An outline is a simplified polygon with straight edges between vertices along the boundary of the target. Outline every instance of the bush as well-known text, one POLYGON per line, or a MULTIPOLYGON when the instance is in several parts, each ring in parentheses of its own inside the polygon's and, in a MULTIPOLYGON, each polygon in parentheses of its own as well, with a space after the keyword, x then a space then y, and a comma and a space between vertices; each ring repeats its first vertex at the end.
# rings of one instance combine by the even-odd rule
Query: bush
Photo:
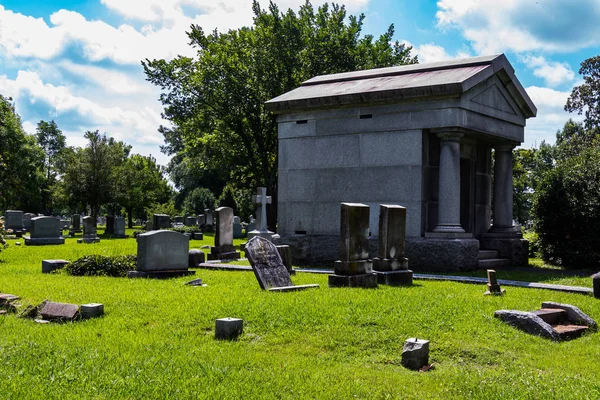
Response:
POLYGON ((566 268, 600 268, 600 236, 597 232, 600 221, 600 148, 593 147, 584 151, 580 155, 560 161, 557 166, 545 175, 535 197, 534 212, 537 218, 536 223, 536 231, 538 231, 541 256, 547 262, 562 265, 566 268))
POLYGON ((199 227, 197 226, 179 226, 181 227, 176 227, 170 228, 168 229, 179 233, 190 233, 199 232, 201 231, 199 227))
POLYGON ((7 247, 8 246, 4 238, 4 219, 0 218, 0 252, 2 252, 3 248, 7 247))
POLYGON ((136 269, 136 259, 135 255, 117 256, 88 255, 81 258, 66 265, 64 269, 67 274, 77 276, 101 276, 122 277, 126 277, 128 271, 136 269))

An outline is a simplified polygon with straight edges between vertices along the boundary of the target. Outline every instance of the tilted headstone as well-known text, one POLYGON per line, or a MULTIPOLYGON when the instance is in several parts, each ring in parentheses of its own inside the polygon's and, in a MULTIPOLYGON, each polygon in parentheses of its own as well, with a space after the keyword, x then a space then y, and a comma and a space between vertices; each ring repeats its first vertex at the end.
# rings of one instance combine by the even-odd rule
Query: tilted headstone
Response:
POLYGON ((268 240, 259 236, 256 236, 249 240, 245 247, 245 251, 260 286, 263 290, 280 291, 302 290, 302 289, 318 287, 318 284, 293 286, 288 270, 285 266, 276 246, 268 240))
POLYGON ((166 229, 170 228, 170 216, 165 214, 154 214, 153 216, 153 220, 152 222, 154 231, 155 230, 159 230, 166 229))
POLYGON ((65 244, 65 239, 61 236, 60 223, 58 219, 51 217, 44 216, 40 217, 31 218, 31 229, 30 236, 25 238, 25 245, 40 245, 61 244, 65 244))
POLYGON ((400 285, 412 285, 413 272, 408 269, 408 259, 404 257, 406 224, 406 208, 398 205, 380 205, 379 222, 378 253, 378 257, 373 259, 373 268, 378 278, 378 283, 395 286, 400 285))
POLYGON ((76 233, 80 233, 82 232, 81 223, 81 215, 77 214, 75 214, 71 216, 71 228, 69 233, 72 235, 72 234, 76 233))
POLYGON ((197 224, 197 218, 193 216, 187 216, 185 219, 185 226, 196 226, 197 224))
POLYGON ((373 274, 372 262, 369 258, 369 217, 370 211, 368 205, 357 203, 341 203, 340 246, 340 260, 334 262, 334 274, 328 276, 329 286, 334 287, 377 287, 377 275, 373 274))
POLYGON ((127 236, 125 232, 126 232, 126 222, 124 217, 115 217, 114 222, 114 232, 113 237, 116 238, 126 238, 127 236))
POLYGON ((243 238, 243 232, 240 218, 238 216, 234 216, 233 223, 233 238, 243 238))
POLYGON ((31 221, 31 219, 37 216, 36 214, 30 213, 25 213, 23 218, 23 222, 24 228, 28 233, 30 231, 31 221))
POLYGON ((257 204, 257 225, 255 229, 251 231, 248 231, 247 235, 249 239, 256 236, 260 236, 267 239, 272 240, 273 232, 269 231, 267 227, 267 212, 266 205, 272 203, 272 197, 266 195, 266 187, 257 187, 257 194, 252 196, 252 200, 254 204, 257 204))
POLYGON ((168 277, 194 274, 196 272, 188 270, 189 244, 189 237, 173 231, 161 230, 156 230, 137 235, 137 256, 136 271, 129 271, 128 277, 168 277))
POLYGON ((208 260, 227 259, 236 259, 240 258, 240 253, 236 251, 235 247, 233 244, 233 209, 229 207, 220 207, 216 209, 215 214, 216 230, 214 238, 215 245, 211 248, 211 252, 208 256, 208 260))
POLYGON ((4 225, 6 230, 11 230, 15 233, 21 233, 25 230, 24 225, 24 215, 23 211, 15 210, 7 210, 5 213, 5 221, 4 225))
POLYGON ((105 234, 113 235, 115 233, 114 228, 114 226, 115 216, 111 215, 107 215, 105 218, 106 223, 105 228, 105 234))
POLYGON ((94 218, 90 216, 83 217, 83 232, 82 241, 85 243, 95 243, 100 242, 100 238, 97 235, 97 231, 95 222, 94 218))

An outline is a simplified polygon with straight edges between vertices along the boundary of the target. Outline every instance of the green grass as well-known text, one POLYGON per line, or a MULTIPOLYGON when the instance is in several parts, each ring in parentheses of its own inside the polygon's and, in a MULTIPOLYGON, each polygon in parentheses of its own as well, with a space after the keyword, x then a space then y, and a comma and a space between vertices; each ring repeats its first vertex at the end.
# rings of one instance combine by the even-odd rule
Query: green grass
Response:
MULTIPOLYGON (((107 313, 102 318, 72 323, 43 325, 11 315, 0 317, 0 398, 96 398, 100 399, 193 398, 227 399, 274 398, 311 398, 328 399, 353 398, 528 398, 600 398, 600 336, 596 332, 570 342, 557 343, 525 334, 492 318, 495 309, 534 310, 546 300, 574 304, 595 319, 600 321, 600 302, 590 296, 508 287, 505 297, 484 297, 485 286, 446 282, 416 281, 412 288, 380 287, 374 290, 327 287, 327 275, 299 273, 291 279, 297 284, 320 283, 322 288, 303 292, 273 293, 261 291, 253 273, 199 270, 195 273, 208 287, 191 287, 183 284, 191 278, 156 280, 98 277, 74 277, 61 274, 41 274, 41 259, 75 259, 86 254, 135 254, 135 239, 103 240, 97 244, 76 244, 74 239, 67 239, 66 245, 37 247, 11 246, 0 254, 0 292, 20 295, 24 304, 37 304, 44 300, 75 303, 102 302, 107 313), (431 340, 430 359, 437 367, 428 373, 411 372, 400 365, 403 340, 414 336, 431 340), (228 316, 244 318, 244 334, 234 343, 214 340, 214 319, 228 316)), ((537 280, 564 283, 574 278, 577 285, 590 286, 591 279, 543 276, 537 280)), ((212 242, 209 236, 203 241, 190 241, 193 249, 212 242)), ((498 278, 515 279, 508 272, 498 278)))

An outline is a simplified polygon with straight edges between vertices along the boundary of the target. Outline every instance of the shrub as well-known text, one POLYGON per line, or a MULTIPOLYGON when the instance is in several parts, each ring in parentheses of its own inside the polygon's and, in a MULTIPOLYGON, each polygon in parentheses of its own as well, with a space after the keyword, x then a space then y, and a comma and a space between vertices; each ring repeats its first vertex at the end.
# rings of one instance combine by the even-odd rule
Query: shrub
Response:
POLYGON ((4 238, 4 219, 2 218, 0 218, 0 252, 2 252, 3 248, 7 247, 8 246, 4 238))
POLYGON ((102 276, 123 277, 127 276, 127 272, 136 268, 136 259, 135 255, 115 256, 89 255, 81 258, 66 265, 64 269, 67 274, 77 276, 102 276))
POLYGON ((199 232, 201 231, 199 227, 197 226, 181 226, 177 227, 170 228, 168 229, 179 233, 190 233, 199 232))
POLYGON ((583 151, 580 155, 563 160, 556 167, 545 175, 535 197, 534 212, 537 218, 536 223, 536 231, 538 231, 541 256, 545 261, 561 265, 568 268, 600 267, 600 236, 597 232, 597 228, 600 224, 600 148, 593 147, 583 151))

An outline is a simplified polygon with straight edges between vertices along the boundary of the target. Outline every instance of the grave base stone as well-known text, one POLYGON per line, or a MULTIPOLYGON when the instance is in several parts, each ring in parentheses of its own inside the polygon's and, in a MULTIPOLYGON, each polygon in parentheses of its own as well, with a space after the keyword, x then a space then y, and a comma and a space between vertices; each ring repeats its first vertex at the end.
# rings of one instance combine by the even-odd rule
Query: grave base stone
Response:
POLYGON ((65 239, 61 237, 59 238, 31 238, 27 236, 25 236, 25 244, 29 246, 34 245, 46 245, 63 244, 65 243, 65 239))
POLYGON ((404 344, 402 354, 402 365, 408 369, 417 370, 427 365, 429 361, 429 341, 415 338, 409 338, 404 344))
POLYGON ((104 315, 104 305, 99 303, 88 303, 90 304, 85 304, 81 305, 80 309, 81 317, 84 319, 93 318, 98 317, 104 315))
POLYGON ((399 270, 397 271, 373 271, 377 276, 378 283, 391 286, 409 286, 413 284, 413 272, 410 270, 399 270))
POLYGON ((70 263, 68 261, 64 260, 42 260, 42 273, 50 273, 54 271, 63 268, 66 264, 70 263))
POLYGON ((193 249, 189 251, 189 258, 188 267, 191 268, 196 268, 201 264, 205 262, 205 255, 203 251, 198 249, 193 249))
POLYGON ((241 319, 227 317, 229 318, 222 318, 216 320, 215 334, 215 338, 221 340, 235 340, 238 336, 242 334, 243 330, 243 320, 241 319))
POLYGON ((196 271, 182 270, 166 270, 162 271, 158 270, 148 271, 141 271, 136 270, 132 271, 128 271, 128 278, 149 278, 164 279, 176 277, 194 275, 196 271))
POLYGON ((62 303, 50 302, 46 302, 41 312, 41 315, 44 320, 52 321, 50 320, 66 321, 75 319, 79 313, 79 306, 74 304, 62 303))
POLYGON ((277 249, 287 270, 290 275, 295 275, 296 272, 293 270, 292 261, 291 249, 289 245, 276 245, 277 249))
POLYGON ((208 260, 226 260, 237 259, 241 258, 240 252, 236 250, 235 246, 231 245, 223 245, 219 246, 211 246, 211 252, 208 256, 208 260))
POLYGON ((349 275, 344 275, 332 274, 328 276, 328 283, 330 287, 355 287, 374 288, 378 288, 378 276, 374 273, 367 273, 369 274, 349 275))
POLYGON ((194 240, 203 240, 203 233, 201 232, 193 232, 191 238, 194 240))

